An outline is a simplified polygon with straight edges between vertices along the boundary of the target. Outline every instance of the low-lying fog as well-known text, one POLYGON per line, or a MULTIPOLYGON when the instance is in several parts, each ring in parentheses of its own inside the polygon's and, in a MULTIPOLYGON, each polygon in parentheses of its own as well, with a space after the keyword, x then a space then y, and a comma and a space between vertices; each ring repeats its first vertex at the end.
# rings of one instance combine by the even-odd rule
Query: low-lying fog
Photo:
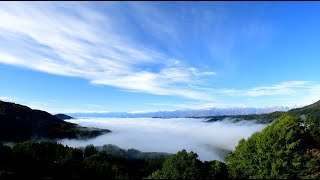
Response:
POLYGON ((228 119, 211 123, 204 122, 206 119, 180 118, 165 119, 157 118, 85 118, 69 120, 67 121, 78 124, 82 126, 89 127, 105 128, 111 130, 112 132, 86 141, 82 140, 73 140, 65 139, 58 141, 61 143, 73 147, 83 147, 89 144, 92 144, 96 146, 101 146, 105 144, 113 144, 121 148, 126 149, 133 148, 145 152, 160 152, 175 153, 180 150, 185 149, 188 151, 195 151, 199 156, 199 160, 217 160, 224 161, 224 157, 226 152, 234 150, 238 142, 242 138, 246 138, 255 132, 263 129, 266 125, 260 124, 256 124, 255 121, 244 121, 234 122, 228 119))

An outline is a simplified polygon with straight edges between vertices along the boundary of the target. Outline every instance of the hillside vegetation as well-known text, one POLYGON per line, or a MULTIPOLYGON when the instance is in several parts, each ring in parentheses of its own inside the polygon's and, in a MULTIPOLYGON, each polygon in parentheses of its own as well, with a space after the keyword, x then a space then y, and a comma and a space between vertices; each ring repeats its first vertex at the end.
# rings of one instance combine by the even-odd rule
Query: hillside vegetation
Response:
POLYGON ((60 114, 62 113, 58 114, 55 114, 54 116, 59 119, 64 120, 72 119, 74 118, 65 114, 60 114))
POLYGON ((0 101, 0 141, 15 141, 13 142, 23 141, 31 139, 44 139, 67 138, 88 138, 95 137, 104 133, 110 132, 110 130, 102 129, 91 129, 79 126, 75 124, 63 121, 44 111, 38 110, 34 110, 26 106, 8 102, 0 101))
POLYGON ((229 154, 226 158, 229 176, 231 178, 270 179, 305 178, 320 178, 319 167, 320 163, 319 154, 320 133, 319 128, 319 120, 316 120, 310 113, 305 121, 303 121, 299 118, 292 116, 288 114, 284 114, 273 123, 267 126, 263 131, 255 133, 246 140, 241 139, 235 151, 229 154))
POLYGON ((319 118, 320 116, 320 101, 318 101, 310 105, 302 107, 303 108, 298 108, 289 110, 288 113, 292 114, 293 115, 303 115, 312 114, 317 118, 319 118))

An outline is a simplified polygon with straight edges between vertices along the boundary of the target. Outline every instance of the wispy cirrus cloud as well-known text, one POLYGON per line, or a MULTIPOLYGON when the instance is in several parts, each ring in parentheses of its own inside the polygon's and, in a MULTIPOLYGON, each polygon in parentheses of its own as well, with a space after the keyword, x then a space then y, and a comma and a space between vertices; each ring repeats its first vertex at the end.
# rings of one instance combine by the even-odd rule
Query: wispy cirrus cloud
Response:
POLYGON ((217 97, 216 101, 198 101, 179 103, 148 103, 148 105, 162 107, 169 107, 172 109, 202 109, 218 107, 219 108, 227 108, 244 106, 255 107, 265 107, 282 106, 284 105, 290 108, 294 108, 303 106, 311 104, 320 99, 320 83, 311 81, 286 81, 267 86, 261 86, 253 87, 245 89, 218 89, 198 88, 199 90, 203 90, 211 93, 215 97, 217 97))
POLYGON ((287 82, 282 82, 275 84, 267 86, 260 86, 244 89, 219 89, 215 90, 215 93, 228 97, 243 97, 247 98, 251 101, 267 103, 273 105, 285 105, 294 107, 297 106, 302 106, 310 104, 320 99, 320 83, 315 81, 285 81, 287 82))
POLYGON ((315 83, 310 82, 306 81, 285 81, 287 82, 283 82, 269 86, 260 86, 247 89, 240 90, 238 89, 222 89, 215 91, 218 93, 229 95, 234 96, 232 95, 253 97, 264 96, 285 95, 293 95, 299 93, 303 90, 310 90, 314 88, 315 83))
POLYGON ((251 105, 245 100, 250 98, 254 101, 261 100, 262 104, 268 100, 286 105, 294 104, 299 101, 305 104, 319 99, 320 83, 307 81, 289 81, 257 86, 252 83, 252 87, 242 88, 238 87, 226 89, 222 88, 225 83, 214 85, 210 81, 226 69, 218 63, 209 63, 213 61, 232 67, 236 66, 234 49, 239 45, 243 46, 254 41, 263 46, 272 32, 272 25, 258 19, 253 20, 245 16, 240 22, 222 6, 207 7, 202 5, 200 9, 193 3, 185 3, 174 6, 169 5, 162 7, 169 8, 175 7, 174 11, 169 11, 157 8, 157 4, 149 3, 111 3, 92 4, 88 2, 33 2, 29 3, 17 2, 8 3, 0 2, 0 63, 8 64, 57 75, 85 78, 92 84, 105 85, 118 88, 123 91, 138 92, 160 95, 180 96, 188 99, 197 100, 190 103, 174 103, 171 107, 183 108, 190 107, 229 106, 238 104, 251 105), (214 64, 219 72, 214 72, 210 69, 214 64), (209 68, 200 68, 204 64, 209 68), (199 62, 199 66, 194 65, 199 62))
POLYGON ((40 2, 26 3, 17 2, 13 3, 0 3, 0 63, 10 64, 48 73, 66 76, 81 77, 89 80, 93 84, 107 85, 130 91, 141 92, 160 95, 171 95, 182 96, 191 99, 212 99, 211 95, 189 87, 187 84, 196 84, 201 81, 199 76, 215 76, 215 72, 204 72, 194 67, 189 67, 178 60, 172 63, 173 58, 162 52, 146 47, 133 39, 130 35, 122 33, 121 28, 127 28, 122 26, 114 19, 113 14, 104 13, 91 9, 88 2, 83 4, 71 2, 60 3, 54 2, 40 2))

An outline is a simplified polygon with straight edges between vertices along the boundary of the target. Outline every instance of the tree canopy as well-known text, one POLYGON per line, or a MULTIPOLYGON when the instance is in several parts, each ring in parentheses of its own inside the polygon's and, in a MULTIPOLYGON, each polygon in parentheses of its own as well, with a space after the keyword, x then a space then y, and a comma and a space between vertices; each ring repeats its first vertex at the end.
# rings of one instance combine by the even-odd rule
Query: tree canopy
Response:
POLYGON ((299 118, 288 115, 290 114, 285 114, 278 119, 273 123, 269 125, 262 131, 254 134, 246 140, 242 139, 239 143, 234 152, 230 153, 226 158, 230 178, 252 178, 257 179, 273 178, 277 179, 288 178, 304 178, 308 176, 312 170, 312 165, 316 165, 314 161, 307 152, 308 152, 304 145, 306 139, 304 126, 301 126, 299 118))

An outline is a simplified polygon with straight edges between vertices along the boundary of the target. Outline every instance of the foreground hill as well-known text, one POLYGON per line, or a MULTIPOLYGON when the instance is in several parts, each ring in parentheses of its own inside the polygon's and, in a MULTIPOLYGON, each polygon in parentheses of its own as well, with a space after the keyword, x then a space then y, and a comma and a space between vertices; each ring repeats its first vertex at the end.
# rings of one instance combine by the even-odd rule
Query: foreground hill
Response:
POLYGON ((240 140, 234 152, 230 153, 225 159, 228 170, 229 177, 235 179, 320 179, 320 121, 311 114, 307 114, 305 119, 299 116, 293 116, 288 113, 284 113, 271 124, 265 127, 261 132, 257 132, 250 136, 249 138, 240 140))
POLYGON ((21 141, 28 140, 33 138, 38 139, 44 139, 67 138, 89 138, 97 136, 111 131, 104 129, 96 129, 81 127, 75 124, 63 121, 48 113, 44 111, 38 110, 34 110, 26 106, 8 102, 0 101, 0 141, 21 141))

